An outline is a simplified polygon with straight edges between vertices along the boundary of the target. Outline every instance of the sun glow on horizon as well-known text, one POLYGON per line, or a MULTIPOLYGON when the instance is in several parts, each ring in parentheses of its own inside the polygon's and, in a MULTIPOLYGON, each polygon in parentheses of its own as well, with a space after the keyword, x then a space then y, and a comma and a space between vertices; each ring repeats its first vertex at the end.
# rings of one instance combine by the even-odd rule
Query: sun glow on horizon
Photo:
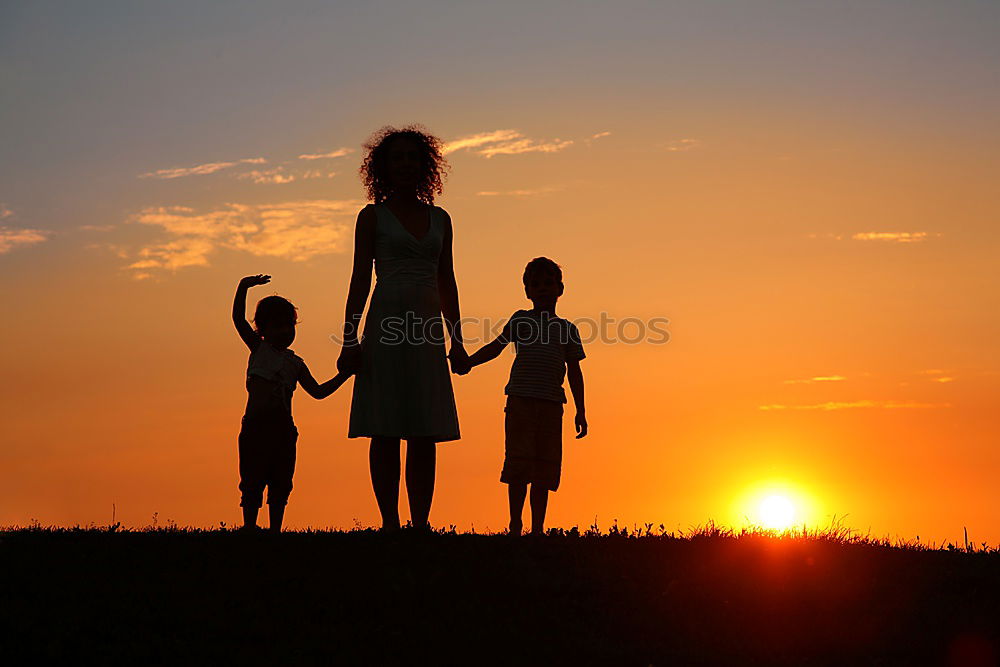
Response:
POLYGON ((736 500, 734 508, 748 525, 768 530, 784 531, 794 527, 815 526, 818 520, 819 514, 814 496, 799 485, 783 481, 770 480, 754 484, 736 500))
POLYGON ((762 500, 757 510, 760 524, 766 528, 778 530, 785 530, 792 526, 796 521, 795 505, 789 498, 783 495, 776 494, 768 496, 762 500))

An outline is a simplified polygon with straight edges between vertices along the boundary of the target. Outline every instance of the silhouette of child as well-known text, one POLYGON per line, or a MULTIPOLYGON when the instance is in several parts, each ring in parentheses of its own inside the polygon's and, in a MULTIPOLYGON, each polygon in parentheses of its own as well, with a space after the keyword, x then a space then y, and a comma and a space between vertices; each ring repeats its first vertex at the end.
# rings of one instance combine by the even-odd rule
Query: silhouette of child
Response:
POLYGON ((585 356, 577 326, 555 314, 555 304, 564 291, 561 268, 551 259, 540 257, 528 262, 523 275, 524 292, 533 305, 532 310, 519 310, 512 315, 497 338, 476 351, 463 366, 457 359, 453 361, 455 372, 465 375, 472 367, 496 358, 510 341, 514 343, 516 355, 505 391, 507 397, 505 411, 505 456, 501 479, 508 487, 511 535, 520 535, 522 528, 521 517, 529 483, 533 534, 543 534, 548 492, 558 489, 561 474, 563 405, 566 401, 562 380, 567 376, 576 407, 575 426, 578 439, 586 436, 588 427, 585 414, 583 377, 580 362, 585 356))
POLYGON ((292 486, 298 432, 292 419, 291 399, 297 383, 315 399, 325 398, 338 389, 349 377, 349 373, 340 373, 322 385, 317 383, 301 358, 287 347, 294 341, 297 312, 293 303, 277 295, 264 297, 257 304, 252 326, 245 320, 247 291, 250 287, 268 283, 271 276, 259 274, 243 278, 239 283, 233 303, 233 321, 241 338, 250 350, 246 384, 248 399, 238 439, 241 502, 245 530, 256 530, 258 511, 262 505, 264 488, 268 488, 269 527, 272 532, 280 532, 285 508, 292 486))

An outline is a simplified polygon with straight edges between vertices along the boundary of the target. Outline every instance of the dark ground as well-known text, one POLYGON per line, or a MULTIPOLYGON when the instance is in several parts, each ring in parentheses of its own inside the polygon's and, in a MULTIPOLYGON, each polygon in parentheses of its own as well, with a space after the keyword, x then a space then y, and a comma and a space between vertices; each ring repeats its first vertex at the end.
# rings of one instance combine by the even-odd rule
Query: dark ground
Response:
POLYGON ((230 532, 171 531, 41 530, 0 531, 0 663, 6 664, 482 664, 739 665, 994 664, 1000 640, 1000 554, 893 548, 820 539, 710 536, 689 538, 562 535, 515 540, 502 536, 403 533, 388 537, 368 531, 247 536, 230 532))

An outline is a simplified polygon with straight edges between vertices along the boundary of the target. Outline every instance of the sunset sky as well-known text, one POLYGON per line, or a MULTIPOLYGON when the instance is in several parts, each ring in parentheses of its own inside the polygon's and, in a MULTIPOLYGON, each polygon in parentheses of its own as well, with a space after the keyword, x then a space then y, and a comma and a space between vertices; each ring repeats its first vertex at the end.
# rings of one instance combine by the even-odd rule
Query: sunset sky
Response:
MULTIPOLYGON (((236 437, 245 400, 246 350, 229 321, 233 290, 241 276, 268 272, 274 279, 249 299, 277 292, 297 304, 301 320, 293 347, 321 381, 333 375, 339 349, 328 337, 342 328, 354 218, 366 201, 357 174, 363 140, 381 125, 420 122, 448 143, 451 173, 439 202, 454 219, 456 266, 463 316, 499 320, 525 305, 520 272, 531 257, 546 255, 563 265, 566 288, 558 313, 572 320, 669 318, 668 344, 588 341, 585 368, 590 436, 572 440, 572 408, 565 419, 563 485, 550 501, 550 526, 662 523, 671 531, 711 521, 741 527, 767 493, 790 495, 801 521, 823 527, 835 515, 863 533, 908 539, 1000 541, 1000 326, 998 277, 1000 138, 1000 4, 992 1, 749 2, 288 2, 5 3, 0 12, 0 270, 5 318, 0 356, 0 525, 110 523, 139 527, 158 521, 206 527, 239 522, 236 437)), ((463 438, 440 446, 432 525, 497 530, 506 526, 506 489, 501 485, 503 390, 512 354, 454 380, 463 438)), ((320 403, 297 390, 298 462, 286 523, 289 528, 376 525, 378 516, 367 470, 367 441, 346 438, 351 384, 320 403)))

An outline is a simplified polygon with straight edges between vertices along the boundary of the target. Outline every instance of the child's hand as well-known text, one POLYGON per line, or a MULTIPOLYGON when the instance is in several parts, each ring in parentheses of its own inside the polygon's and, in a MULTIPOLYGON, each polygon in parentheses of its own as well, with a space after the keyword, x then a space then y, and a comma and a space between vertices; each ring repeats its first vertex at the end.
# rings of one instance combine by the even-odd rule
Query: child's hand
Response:
POLYGON ((461 375, 468 374, 471 369, 471 365, 469 362, 469 356, 463 347, 453 346, 448 356, 451 365, 451 369, 454 374, 461 375))
POLYGON ((574 420, 577 433, 576 438, 577 440, 586 436, 588 431, 588 426, 585 414, 581 412, 577 412, 574 420))
POLYGON ((356 374, 360 371, 362 363, 362 346, 358 342, 351 345, 344 345, 338 358, 337 363, 338 372, 347 375, 352 375, 356 374))
POLYGON ((249 287, 266 284, 270 281, 271 277, 270 275, 262 274, 256 274, 258 275, 249 276, 242 278, 240 282, 240 286, 249 288, 249 287))

